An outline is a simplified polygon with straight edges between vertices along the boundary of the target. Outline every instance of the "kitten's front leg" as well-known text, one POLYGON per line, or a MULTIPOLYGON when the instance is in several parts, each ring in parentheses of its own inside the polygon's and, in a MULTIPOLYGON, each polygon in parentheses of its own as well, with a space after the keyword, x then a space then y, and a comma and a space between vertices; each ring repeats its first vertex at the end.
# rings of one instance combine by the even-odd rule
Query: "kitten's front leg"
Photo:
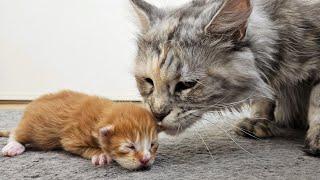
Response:
POLYGON ((311 93, 310 100, 308 116, 309 129, 308 130, 305 143, 306 144, 305 151, 311 155, 320 156, 320 84, 318 84, 318 85, 314 87, 311 93))
POLYGON ((112 159, 108 154, 104 153, 101 149, 88 148, 80 155, 83 157, 89 159, 91 159, 92 164, 98 166, 102 166, 111 163, 112 159))
POLYGON ((106 165, 111 163, 112 159, 109 155, 105 153, 99 148, 94 148, 90 147, 86 148, 81 147, 80 149, 73 151, 76 153, 77 153, 84 158, 89 159, 91 159, 92 164, 97 166, 101 166, 106 165))
POLYGON ((239 135, 252 138, 265 138, 275 136, 277 133, 278 129, 274 121, 274 115, 275 103, 268 99, 260 99, 262 100, 257 100, 252 102, 251 106, 252 110, 251 118, 247 118, 243 119, 240 123, 238 123, 236 127, 235 132, 239 135))
POLYGON ((88 145, 80 141, 76 142, 67 138, 66 138, 61 141, 61 142, 63 149, 71 153, 79 155, 84 158, 89 159, 91 159, 93 165, 102 166, 108 164, 110 164, 112 160, 111 156, 110 156, 104 152, 103 152, 101 148, 97 147, 88 146, 88 145))

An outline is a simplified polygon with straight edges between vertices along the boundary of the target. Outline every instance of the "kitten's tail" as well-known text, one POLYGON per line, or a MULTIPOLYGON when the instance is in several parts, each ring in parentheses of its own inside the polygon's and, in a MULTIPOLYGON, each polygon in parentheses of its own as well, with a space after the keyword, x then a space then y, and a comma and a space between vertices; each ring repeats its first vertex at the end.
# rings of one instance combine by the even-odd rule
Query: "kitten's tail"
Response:
POLYGON ((10 135, 10 131, 0 131, 0 137, 9 137, 10 135))

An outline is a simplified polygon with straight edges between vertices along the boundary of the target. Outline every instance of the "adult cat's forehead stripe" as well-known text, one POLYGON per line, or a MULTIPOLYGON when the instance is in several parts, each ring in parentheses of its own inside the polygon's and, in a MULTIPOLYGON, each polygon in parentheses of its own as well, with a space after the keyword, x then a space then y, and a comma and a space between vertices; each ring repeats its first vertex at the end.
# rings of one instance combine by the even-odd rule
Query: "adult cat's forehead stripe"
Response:
POLYGON ((157 86, 160 86, 173 79, 177 76, 177 72, 179 71, 179 65, 180 63, 175 59, 173 51, 170 44, 168 43, 164 43, 159 45, 160 54, 158 55, 154 55, 151 61, 153 62, 149 64, 153 67, 149 68, 146 69, 148 69, 146 73, 151 75, 157 86))
POLYGON ((161 52, 159 56, 159 65, 160 63, 159 68, 161 69, 165 63, 167 59, 170 48, 170 45, 167 43, 163 43, 165 44, 160 44, 160 52, 161 52))

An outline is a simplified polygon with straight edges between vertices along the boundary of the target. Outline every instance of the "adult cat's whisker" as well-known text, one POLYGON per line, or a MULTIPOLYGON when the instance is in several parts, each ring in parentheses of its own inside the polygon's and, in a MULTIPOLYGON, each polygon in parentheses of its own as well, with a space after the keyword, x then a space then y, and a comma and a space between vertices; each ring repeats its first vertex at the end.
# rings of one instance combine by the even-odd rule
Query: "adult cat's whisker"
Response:
POLYGON ((253 117, 254 119, 259 120, 265 120, 270 122, 274 122, 274 121, 267 118, 259 117, 253 117))
POLYGON ((191 110, 193 111, 189 111, 182 116, 180 117, 182 118, 186 117, 190 115, 192 115, 198 111, 199 110, 191 110))
POLYGON ((251 94, 246 98, 243 99, 239 101, 229 103, 226 105, 229 105, 241 103, 248 100, 251 100, 249 99, 253 97, 253 93, 249 93, 251 94))
POLYGON ((200 133, 198 129, 196 129, 196 131, 198 135, 202 141, 206 148, 209 154, 213 161, 214 159, 214 158, 209 147, 200 133))
POLYGON ((224 97, 217 101, 213 106, 215 106, 222 102, 224 100, 226 100, 224 99, 228 96, 224 96, 224 97))
POLYGON ((212 108, 216 108, 228 110, 232 110, 231 111, 235 109, 236 110, 237 110, 237 106, 240 105, 241 105, 246 101, 249 99, 245 99, 237 102, 236 102, 225 104, 218 104, 214 106, 209 106, 212 108))
POLYGON ((273 121, 267 118, 257 117, 253 118, 259 120, 265 120, 270 122, 274 122, 273 121))
POLYGON ((178 135, 181 129, 181 123, 179 123, 176 135, 178 135))
POLYGON ((197 105, 191 106, 194 107, 203 108, 199 110, 205 110, 213 108, 218 109, 226 109, 224 110, 231 108, 235 108, 236 105, 239 105, 250 99, 252 96, 252 94, 249 95, 249 96, 243 99, 238 101, 225 104, 220 104, 218 103, 222 101, 228 96, 225 96, 216 103, 213 105, 207 106, 201 105, 197 105))
POLYGON ((223 123, 229 124, 230 125, 235 128, 240 130, 240 131, 253 138, 257 140, 263 140, 254 135, 248 132, 242 128, 238 127, 237 126, 232 124, 225 121, 223 123))
POLYGON ((235 140, 227 131, 220 126, 216 125, 218 124, 213 123, 210 121, 209 121, 205 118, 203 119, 210 123, 214 125, 215 125, 225 133, 237 146, 250 155, 256 158, 257 158, 256 156, 244 148, 236 141, 235 140))
MULTIPOLYGON (((219 126, 216 124, 212 122, 205 118, 201 118, 204 120, 210 123, 211 124, 216 126, 224 132, 237 146, 247 153, 255 158, 259 158, 257 157, 253 154, 244 148, 236 141, 235 140, 227 131, 220 126, 219 126)), ((200 116, 194 115, 193 113, 193 116, 197 117, 201 117, 200 116)), ((254 138, 258 138, 256 139, 261 140, 257 137, 254 138)), ((248 134, 249 136, 249 133, 248 134)))

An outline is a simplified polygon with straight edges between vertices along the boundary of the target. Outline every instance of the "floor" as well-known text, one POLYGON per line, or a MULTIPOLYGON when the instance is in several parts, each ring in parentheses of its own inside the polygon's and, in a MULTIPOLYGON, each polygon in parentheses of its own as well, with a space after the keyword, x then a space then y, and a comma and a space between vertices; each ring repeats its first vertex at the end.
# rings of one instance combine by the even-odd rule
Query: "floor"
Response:
MULTIPOLYGON (((65 179, 138 179, 208 179, 319 179, 320 175, 320 159, 308 156, 301 150, 303 146, 303 135, 297 132, 297 136, 270 139, 266 140, 259 140, 247 139, 237 136, 231 131, 237 119, 248 114, 248 111, 241 114, 227 114, 223 116, 208 115, 197 125, 178 137, 170 137, 162 134, 160 137, 160 144, 159 153, 155 163, 151 169, 147 171, 137 171, 131 172, 123 169, 114 163, 110 166, 97 168, 92 166, 89 161, 61 151, 46 152, 28 151, 22 155, 14 158, 0 157, 0 179, 65 179)), ((12 105, 0 105, 0 129, 9 129, 15 127, 22 115, 22 110, 26 105, 12 105)), ((0 138, 0 149, 6 144, 6 138, 0 138)))

